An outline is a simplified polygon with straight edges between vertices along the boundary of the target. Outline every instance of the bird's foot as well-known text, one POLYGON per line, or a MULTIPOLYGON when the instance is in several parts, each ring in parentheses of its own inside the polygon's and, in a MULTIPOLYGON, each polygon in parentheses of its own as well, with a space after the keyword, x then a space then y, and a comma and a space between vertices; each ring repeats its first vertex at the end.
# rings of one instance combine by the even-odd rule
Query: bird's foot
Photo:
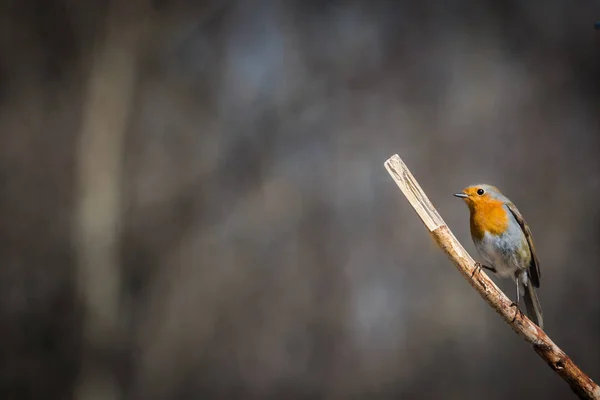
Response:
POLYGON ((479 272, 483 269, 485 269, 493 273, 496 273, 496 269, 493 267, 486 266, 479 262, 475 262, 474 269, 474 270, 471 276, 472 278, 475 274, 475 273, 479 272))
POLYGON ((475 263, 472 275, 471 276, 472 279, 476 273, 481 272, 483 265, 479 262, 475 262, 475 263))
POLYGON ((515 307, 515 314, 512 320, 512 322, 516 322, 515 321, 518 315, 520 315, 522 319, 524 316, 523 312, 520 309, 518 305, 514 302, 512 302, 510 306, 511 307, 515 307))

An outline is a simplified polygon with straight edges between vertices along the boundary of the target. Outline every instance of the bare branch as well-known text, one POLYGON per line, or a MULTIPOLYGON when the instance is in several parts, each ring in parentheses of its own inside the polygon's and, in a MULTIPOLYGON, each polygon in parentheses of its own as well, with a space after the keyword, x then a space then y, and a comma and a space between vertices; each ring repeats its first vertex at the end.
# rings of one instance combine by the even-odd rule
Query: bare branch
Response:
POLYGON ((452 233, 419 185, 407 167, 398 155, 394 155, 385 162, 385 167, 415 210, 438 244, 453 262, 459 271, 492 308, 502 316, 506 323, 527 342, 531 344, 538 355, 558 374, 568 383, 573 391, 582 399, 600 399, 600 387, 582 371, 573 362, 543 331, 523 314, 517 312, 511 301, 482 270, 476 273, 475 262, 452 233))

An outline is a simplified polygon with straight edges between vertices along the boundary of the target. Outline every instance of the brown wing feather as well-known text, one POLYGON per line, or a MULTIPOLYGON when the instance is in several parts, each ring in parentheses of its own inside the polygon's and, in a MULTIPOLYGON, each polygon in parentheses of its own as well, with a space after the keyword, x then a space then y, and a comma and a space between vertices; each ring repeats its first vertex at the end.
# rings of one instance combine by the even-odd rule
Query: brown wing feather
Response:
POLYGON ((512 213, 519 224, 521 228, 524 233, 526 238, 531 252, 532 258, 529 268, 529 272, 530 278, 532 282, 535 287, 539 287, 539 283, 541 278, 540 268, 531 232, 526 222, 517 208, 514 204, 510 203, 506 203, 507 207, 512 213))

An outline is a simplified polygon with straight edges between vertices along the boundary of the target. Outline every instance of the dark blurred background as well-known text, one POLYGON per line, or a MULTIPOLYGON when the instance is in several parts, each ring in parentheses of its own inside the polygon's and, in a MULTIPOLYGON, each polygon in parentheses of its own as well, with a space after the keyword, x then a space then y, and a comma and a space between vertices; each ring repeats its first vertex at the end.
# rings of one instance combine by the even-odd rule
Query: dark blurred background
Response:
MULTIPOLYGON (((434 243, 382 165, 395 152, 403 158, 459 239, 477 257, 468 232, 468 209, 451 194, 472 183, 495 183, 517 204, 533 229, 542 267, 541 297, 548 334, 596 381, 600 380, 600 158, 600 33, 593 28, 600 15, 600 2, 594 1, 290 1, 6 0, 0 1, 0 399, 557 399, 574 398, 567 385, 479 298, 434 243)), ((500 281, 498 285, 514 298, 513 283, 500 281)))

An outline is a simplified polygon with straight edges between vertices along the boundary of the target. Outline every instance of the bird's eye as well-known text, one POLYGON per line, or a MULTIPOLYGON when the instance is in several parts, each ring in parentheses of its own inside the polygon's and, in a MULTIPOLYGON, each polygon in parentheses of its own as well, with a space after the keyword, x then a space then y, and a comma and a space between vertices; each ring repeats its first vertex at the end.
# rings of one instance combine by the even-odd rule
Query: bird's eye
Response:
POLYGON ((481 188, 477 190, 477 194, 481 196, 482 195, 485 193, 484 189, 481 189, 481 188))

